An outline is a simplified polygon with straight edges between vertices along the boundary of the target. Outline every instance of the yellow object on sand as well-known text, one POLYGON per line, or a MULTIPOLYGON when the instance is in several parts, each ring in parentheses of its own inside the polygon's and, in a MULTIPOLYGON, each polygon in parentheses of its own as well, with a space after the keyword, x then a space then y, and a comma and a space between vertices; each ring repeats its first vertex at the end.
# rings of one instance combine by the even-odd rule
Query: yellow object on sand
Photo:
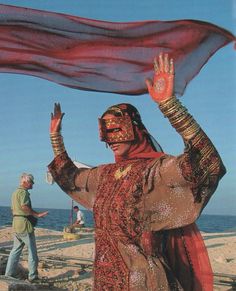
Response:
POLYGON ((64 227, 63 232, 63 238, 67 240, 75 240, 80 238, 81 236, 82 235, 75 232, 75 228, 72 226, 66 226, 68 227, 64 227))
POLYGON ((70 233, 63 231, 63 238, 67 240, 75 240, 81 238, 81 234, 75 233, 70 233))

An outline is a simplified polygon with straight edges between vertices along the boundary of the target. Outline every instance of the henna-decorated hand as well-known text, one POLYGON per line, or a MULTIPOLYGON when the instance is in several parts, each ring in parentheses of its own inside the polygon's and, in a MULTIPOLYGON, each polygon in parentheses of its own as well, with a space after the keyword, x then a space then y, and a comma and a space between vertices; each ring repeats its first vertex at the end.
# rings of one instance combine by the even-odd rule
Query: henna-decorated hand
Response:
POLYGON ((50 131, 50 133, 60 132, 61 128, 62 119, 65 113, 62 113, 61 110, 60 103, 55 103, 54 106, 54 113, 51 113, 50 131))
POLYGON ((168 53, 163 56, 162 52, 158 58, 157 60, 157 56, 154 60, 154 72, 155 70, 153 81, 152 83, 151 80, 147 79, 146 82, 147 87, 150 95, 154 101, 158 103, 164 100, 169 99, 172 95, 173 97, 174 81, 174 66, 173 59, 169 59, 168 53))

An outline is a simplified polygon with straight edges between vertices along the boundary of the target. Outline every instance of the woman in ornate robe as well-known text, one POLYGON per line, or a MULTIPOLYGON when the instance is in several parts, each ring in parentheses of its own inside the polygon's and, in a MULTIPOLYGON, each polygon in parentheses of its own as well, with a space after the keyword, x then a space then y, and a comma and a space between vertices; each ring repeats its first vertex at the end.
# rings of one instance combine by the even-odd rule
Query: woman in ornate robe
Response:
POLYGON ((115 155, 115 163, 108 164, 89 169, 82 168, 78 169, 70 159, 64 147, 63 139, 60 133, 63 114, 59 104, 55 104, 54 112, 51 119, 50 135, 55 157, 49 166, 49 170, 60 187, 76 201, 85 207, 93 210, 95 223, 95 237, 94 290, 134 291, 155 290, 167 290, 206 291, 213 290, 212 272, 207 253, 201 236, 196 226, 195 222, 217 187, 219 181, 225 173, 225 168, 217 151, 209 139, 186 109, 173 95, 174 71, 173 59, 169 60, 168 55, 160 55, 154 64, 155 72, 153 82, 146 80, 149 93, 160 109, 183 139, 185 146, 184 152, 178 156, 172 156, 163 152, 155 146, 153 140, 147 131, 136 108, 129 104, 120 104, 112 106, 99 118, 100 139, 107 143, 115 155))

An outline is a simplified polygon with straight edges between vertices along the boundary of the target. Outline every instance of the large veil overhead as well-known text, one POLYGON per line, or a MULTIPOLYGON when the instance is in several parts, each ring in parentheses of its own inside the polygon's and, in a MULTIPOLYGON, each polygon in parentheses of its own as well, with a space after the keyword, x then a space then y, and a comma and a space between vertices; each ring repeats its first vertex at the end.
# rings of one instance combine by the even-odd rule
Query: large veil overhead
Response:
POLYGON ((77 89, 135 95, 147 93, 145 79, 153 76, 153 63, 154 57, 164 51, 174 58, 176 70, 175 91, 176 95, 182 95, 189 81, 194 78, 212 55, 219 49, 236 39, 230 32, 213 24, 201 21, 191 20, 161 21, 145 21, 124 23, 120 22, 108 22, 82 18, 74 16, 6 5, 0 5, 0 72, 26 74, 46 79, 59 84, 77 89))

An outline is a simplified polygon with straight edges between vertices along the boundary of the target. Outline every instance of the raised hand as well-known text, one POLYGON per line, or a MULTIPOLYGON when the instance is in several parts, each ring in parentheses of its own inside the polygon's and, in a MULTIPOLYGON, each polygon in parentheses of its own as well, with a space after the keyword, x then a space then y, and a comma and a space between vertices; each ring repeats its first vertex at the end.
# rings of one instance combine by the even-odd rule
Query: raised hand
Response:
POLYGON ((63 113, 61 112, 61 108, 60 103, 55 103, 54 106, 54 113, 51 113, 50 131, 51 135, 53 133, 60 132, 61 128, 62 119, 65 113, 63 113))
POLYGON ((147 87, 150 95, 154 101, 158 103, 164 100, 168 99, 173 95, 174 83, 174 66, 173 59, 169 59, 169 55, 164 53, 164 57, 162 53, 157 57, 159 58, 156 57, 154 61, 154 74, 153 83, 152 81, 147 79, 146 82, 147 87))

